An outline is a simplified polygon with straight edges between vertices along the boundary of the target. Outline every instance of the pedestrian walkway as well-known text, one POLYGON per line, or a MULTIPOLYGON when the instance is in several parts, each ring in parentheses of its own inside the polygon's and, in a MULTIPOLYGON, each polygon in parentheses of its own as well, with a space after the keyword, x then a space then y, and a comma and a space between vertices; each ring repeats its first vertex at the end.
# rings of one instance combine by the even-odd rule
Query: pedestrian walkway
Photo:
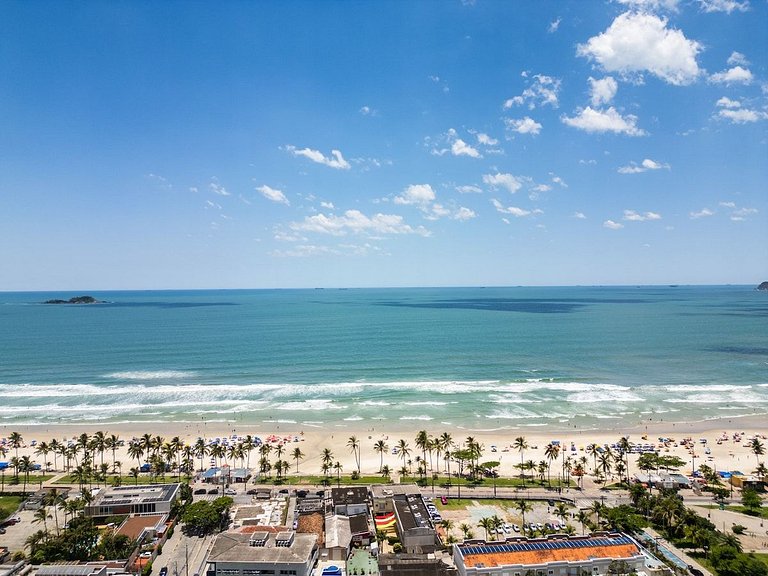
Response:
POLYGON ((680 568, 685 569, 690 565, 699 570, 706 576, 714 576, 710 571, 705 568, 694 559, 689 556, 683 551, 667 541, 656 531, 652 528, 648 527, 643 529, 644 533, 648 535, 652 543, 656 544, 661 555, 680 568))

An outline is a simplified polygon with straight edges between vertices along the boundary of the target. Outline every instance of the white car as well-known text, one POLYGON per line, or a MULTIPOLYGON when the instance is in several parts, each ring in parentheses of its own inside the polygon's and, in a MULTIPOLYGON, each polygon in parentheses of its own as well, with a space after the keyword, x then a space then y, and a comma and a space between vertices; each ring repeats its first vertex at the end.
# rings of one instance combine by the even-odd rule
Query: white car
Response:
POLYGON ((224 491, 224 493, 227 495, 237 495, 237 491, 235 489, 229 488, 224 491))

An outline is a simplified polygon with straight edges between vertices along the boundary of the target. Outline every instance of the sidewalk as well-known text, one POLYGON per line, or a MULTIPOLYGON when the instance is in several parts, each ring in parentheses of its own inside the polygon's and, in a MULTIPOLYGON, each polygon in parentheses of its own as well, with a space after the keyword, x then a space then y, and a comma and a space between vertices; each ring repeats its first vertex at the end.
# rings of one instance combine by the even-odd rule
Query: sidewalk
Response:
POLYGON ((659 545, 666 549, 674 555, 680 560, 686 564, 698 569, 706 576, 714 576, 710 571, 705 568, 694 559, 689 556, 683 551, 673 545, 661 536, 660 534, 650 527, 647 527, 642 530, 655 539, 659 545))

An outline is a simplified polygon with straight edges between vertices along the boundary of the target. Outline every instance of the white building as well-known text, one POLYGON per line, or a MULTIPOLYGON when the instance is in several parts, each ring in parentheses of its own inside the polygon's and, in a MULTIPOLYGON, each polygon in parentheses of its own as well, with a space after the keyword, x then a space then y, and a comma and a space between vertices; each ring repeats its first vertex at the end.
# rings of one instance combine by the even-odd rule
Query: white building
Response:
POLYGON ((226 532, 218 535, 208 557, 208 576, 254 576, 273 575, 310 576, 318 557, 317 535, 313 534, 299 534, 292 532, 282 532, 275 534, 267 532, 256 532, 249 534, 226 532))

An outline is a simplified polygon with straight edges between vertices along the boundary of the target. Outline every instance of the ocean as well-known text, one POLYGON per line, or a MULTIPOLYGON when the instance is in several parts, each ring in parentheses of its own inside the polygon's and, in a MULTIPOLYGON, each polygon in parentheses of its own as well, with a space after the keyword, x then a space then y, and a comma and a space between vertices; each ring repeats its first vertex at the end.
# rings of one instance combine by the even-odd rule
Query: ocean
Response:
POLYGON ((304 428, 354 422, 358 428, 401 425, 478 430, 504 430, 538 426, 610 428, 652 421, 676 422, 768 414, 768 294, 748 286, 644 287, 547 287, 173 291, 116 291, 87 293, 107 303, 87 305, 43 305, 45 299, 78 296, 74 293, 0 293, 0 425, 161 422, 253 424, 288 423, 304 428))

